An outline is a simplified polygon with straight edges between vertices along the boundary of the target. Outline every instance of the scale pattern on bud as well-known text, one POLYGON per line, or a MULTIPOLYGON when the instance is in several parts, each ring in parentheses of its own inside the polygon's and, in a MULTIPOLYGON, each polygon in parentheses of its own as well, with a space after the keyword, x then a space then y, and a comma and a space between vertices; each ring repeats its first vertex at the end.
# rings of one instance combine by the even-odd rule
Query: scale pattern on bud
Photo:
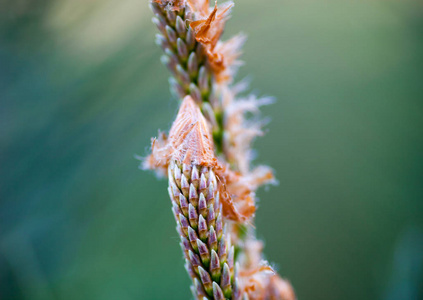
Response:
POLYGON ((185 5, 181 5, 175 10, 170 10, 166 1, 151 1, 150 6, 155 15, 153 22, 158 28, 161 33, 156 35, 156 42, 165 52, 162 61, 170 70, 174 76, 171 85, 171 93, 181 99, 189 95, 198 103, 207 102, 211 89, 211 70, 205 63, 205 49, 195 38, 195 34, 188 23, 193 19, 189 7, 185 5))
POLYGON ((217 180, 210 167, 182 164, 176 161, 171 161, 168 168, 170 197, 173 205, 173 210, 177 220, 178 231, 181 235, 181 244, 186 260, 186 267, 193 282, 192 292, 195 292, 195 297, 201 299, 235 299, 232 295, 233 286, 234 270, 230 268, 226 262, 228 261, 227 254, 231 252, 231 247, 227 236, 222 228, 222 209, 216 185, 217 180), (217 234, 215 230, 216 224, 219 229, 217 234))

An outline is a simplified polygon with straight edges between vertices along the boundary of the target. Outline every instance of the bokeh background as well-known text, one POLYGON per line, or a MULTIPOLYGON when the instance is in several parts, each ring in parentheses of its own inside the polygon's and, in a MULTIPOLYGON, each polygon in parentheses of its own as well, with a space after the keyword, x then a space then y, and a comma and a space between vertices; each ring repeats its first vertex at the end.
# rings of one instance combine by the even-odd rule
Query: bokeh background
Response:
MULTIPOLYGON (((151 172, 140 171, 134 155, 147 155, 151 136, 157 135, 157 129, 167 130, 176 112, 178 102, 170 96, 167 83, 168 71, 158 62, 161 52, 153 41, 156 32, 146 0, 0 0, 0 299, 50 300, 55 299, 190 299, 190 294, 164 180, 158 181, 151 172)), ((300 300, 349 299, 374 300, 423 299, 423 8, 421 1, 367 0, 238 0, 224 37, 243 31, 249 35, 244 57, 247 65, 241 69, 238 79, 251 75, 253 93, 275 96, 279 101, 261 111, 273 120, 267 127, 268 133, 256 142, 257 162, 273 166, 280 184, 259 192, 260 203, 257 218, 258 236, 265 241, 267 258, 293 283, 300 300)))

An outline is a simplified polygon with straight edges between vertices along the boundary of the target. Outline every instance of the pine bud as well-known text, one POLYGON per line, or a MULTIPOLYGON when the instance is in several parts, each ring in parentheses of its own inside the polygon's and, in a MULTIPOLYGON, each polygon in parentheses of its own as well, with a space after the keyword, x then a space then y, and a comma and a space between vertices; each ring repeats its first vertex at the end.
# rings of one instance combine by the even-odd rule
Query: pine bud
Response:
POLYGON ((217 283, 215 282, 213 282, 213 294, 214 300, 225 300, 224 294, 223 293, 221 289, 217 283))
POLYGON ((206 245, 199 239, 197 239, 197 245, 199 254, 202 262, 205 267, 208 268, 210 263, 210 254, 208 249, 206 245))
POLYGON ((185 196, 181 193, 179 195, 179 202, 180 208, 182 212, 185 217, 189 217, 188 216, 189 205, 187 200, 185 196))
POLYGON ((198 230, 200 239, 204 242, 206 242, 208 237, 208 233, 207 226, 206 222, 202 215, 200 215, 198 225, 198 230))
POLYGON ((194 251, 198 253, 198 248, 197 241, 198 237, 196 231, 194 230, 190 227, 188 227, 188 237, 191 245, 194 251))
POLYGON ((187 66, 188 72, 191 78, 192 79, 196 78, 198 74, 198 60, 196 55, 195 52, 191 52, 188 59, 188 64, 187 66))
POLYGON ((213 281, 219 282, 220 280, 221 274, 221 270, 220 261, 218 256, 215 250, 211 250, 211 254, 210 271, 213 281))
POLYGON ((189 203, 188 216, 191 226, 194 230, 197 230, 198 224, 198 215, 196 210, 192 204, 192 203, 193 202, 189 203))
POLYGON ((181 38, 185 38, 187 31, 187 29, 185 23, 180 16, 177 16, 176 19, 175 26, 177 33, 181 38))
POLYGON ((222 289, 223 293, 226 298, 230 298, 230 297, 232 293, 231 280, 231 276, 229 268, 227 264, 225 263, 223 266, 223 271, 222 273, 220 285, 222 289))
POLYGON ((202 281, 205 292, 210 296, 214 294, 213 293, 212 281, 208 272, 207 272, 200 266, 198 266, 198 269, 201 281, 202 281))
POLYGON ((168 25, 165 26, 166 35, 170 44, 173 46, 176 44, 177 37, 176 33, 173 28, 168 25))
POLYGON ((207 217, 207 203, 205 198, 203 194, 204 193, 201 193, 199 198, 198 209, 199 214, 204 217, 207 217))
POLYGON ((177 41, 177 47, 178 55, 181 60, 183 63, 187 61, 188 57, 188 50, 186 45, 184 41, 180 38, 178 38, 177 41))
POLYGON ((209 234, 208 243, 210 249, 216 251, 218 250, 217 243, 218 243, 215 231, 213 227, 214 226, 210 226, 209 234))

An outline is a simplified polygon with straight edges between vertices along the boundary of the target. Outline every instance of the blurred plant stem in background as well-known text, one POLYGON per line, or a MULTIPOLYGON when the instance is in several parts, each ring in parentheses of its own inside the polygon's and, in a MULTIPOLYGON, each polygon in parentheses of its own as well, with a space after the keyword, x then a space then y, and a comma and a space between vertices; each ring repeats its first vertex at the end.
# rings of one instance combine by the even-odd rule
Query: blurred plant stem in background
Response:
MULTIPOLYGON (((159 128, 167 129, 176 112, 176 101, 172 102, 166 86, 167 74, 159 62, 159 52, 152 42, 156 33, 146 1, 15 1, 0 1, 0 299, 187 299, 189 279, 183 269, 166 192, 161 199, 151 197, 158 190, 164 190, 167 185, 138 170, 134 154, 146 155, 138 151, 159 128), (163 256, 161 250, 165 247, 174 247, 163 256)), ((394 266, 393 257, 402 257, 407 262, 408 251, 395 252, 407 228, 417 228, 404 243, 415 250, 423 228, 423 191, 421 183, 423 172, 423 92, 421 86, 423 59, 423 17, 419 1, 259 1, 245 0, 234 12, 227 35, 243 30, 249 34, 243 58, 247 63, 239 77, 254 74, 254 87, 277 98, 278 102, 262 111, 272 117, 268 134, 257 143, 259 160, 273 166, 281 185, 262 192, 257 223, 259 237, 265 239, 268 259, 276 262, 295 285, 299 299, 392 299, 387 296, 397 285, 402 271, 394 266)), ((408 300, 422 298, 418 251, 410 272, 408 300)))

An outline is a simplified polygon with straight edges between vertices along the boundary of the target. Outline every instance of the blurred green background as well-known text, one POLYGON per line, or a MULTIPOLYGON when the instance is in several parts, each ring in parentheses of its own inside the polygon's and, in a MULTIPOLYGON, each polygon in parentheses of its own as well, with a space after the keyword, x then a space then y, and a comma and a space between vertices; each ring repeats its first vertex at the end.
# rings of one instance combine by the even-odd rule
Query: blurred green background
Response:
MULTIPOLYGON (((0 0, 0 299, 190 299, 189 280, 184 269, 164 180, 158 181, 153 173, 140 171, 134 155, 147 155, 151 137, 157 135, 157 129, 167 130, 176 112, 178 102, 168 93, 167 70, 158 62, 161 52, 153 41, 156 32, 146 0, 37 0, 0 0)), ((349 299, 374 300, 423 299, 423 6, 420 1, 368 0, 351 1, 343 0, 238 0, 224 37, 243 31, 249 35, 244 57, 246 63, 237 79, 252 75, 252 90, 258 94, 275 95, 277 104, 263 108, 263 114, 272 118, 267 135, 256 142, 257 162, 273 166, 280 184, 259 192, 260 203, 257 218, 258 236, 266 242, 266 254, 284 276, 292 280, 300 300, 349 299)))

